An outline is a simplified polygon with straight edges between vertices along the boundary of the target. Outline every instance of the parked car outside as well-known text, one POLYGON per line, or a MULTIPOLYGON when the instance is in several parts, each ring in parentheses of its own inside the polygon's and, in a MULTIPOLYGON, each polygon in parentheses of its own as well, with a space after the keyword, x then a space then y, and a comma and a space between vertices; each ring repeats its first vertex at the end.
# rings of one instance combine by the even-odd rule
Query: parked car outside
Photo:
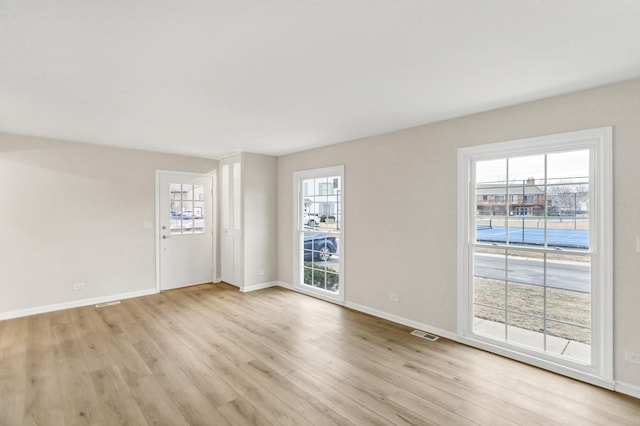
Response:
POLYGON ((175 211, 171 211, 171 216, 174 217, 179 217, 190 218, 201 219, 203 216, 201 212, 201 210, 196 210, 195 212, 191 210, 185 210, 181 212, 175 211))
POLYGON ((316 215, 310 215, 306 213, 304 214, 303 215, 303 225, 311 226, 315 226, 319 224, 320 222, 320 217, 316 215))
POLYGON ((337 252, 338 245, 337 243, 336 236, 329 234, 319 233, 310 235, 305 234, 304 239, 304 261, 319 260, 324 261, 328 260, 331 256, 337 252))

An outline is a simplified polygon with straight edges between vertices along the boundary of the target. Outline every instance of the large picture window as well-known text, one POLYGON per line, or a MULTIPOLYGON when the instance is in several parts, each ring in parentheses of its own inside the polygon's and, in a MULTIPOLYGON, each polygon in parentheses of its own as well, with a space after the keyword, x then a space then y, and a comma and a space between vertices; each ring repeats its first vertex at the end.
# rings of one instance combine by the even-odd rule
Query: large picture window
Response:
POLYGON ((459 153, 459 220, 461 232, 459 238, 459 333, 470 343, 588 381, 608 385, 612 383, 611 354, 611 128, 603 128, 461 149, 459 153))
POLYGON ((295 217, 296 253, 295 266, 296 287, 300 290, 332 300, 340 302, 344 301, 343 265, 344 241, 342 236, 344 227, 343 178, 343 166, 297 172, 294 176, 294 183, 296 204, 295 217))

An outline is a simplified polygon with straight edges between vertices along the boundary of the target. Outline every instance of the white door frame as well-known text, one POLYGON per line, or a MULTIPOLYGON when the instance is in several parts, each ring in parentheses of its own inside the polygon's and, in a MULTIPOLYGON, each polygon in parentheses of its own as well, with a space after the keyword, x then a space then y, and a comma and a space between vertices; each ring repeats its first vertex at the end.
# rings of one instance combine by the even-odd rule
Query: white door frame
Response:
POLYGON ((346 201, 345 169, 345 165, 339 165, 321 168, 295 171, 293 174, 293 219, 294 239, 293 244, 294 250, 293 275, 293 289, 299 292, 337 304, 345 305, 346 296, 345 273, 345 235, 346 201), (315 177, 325 177, 329 175, 339 175, 341 178, 341 193, 339 213, 340 217, 340 241, 339 245, 340 259, 339 266, 340 284, 339 291, 337 294, 307 285, 302 282, 303 274, 301 263, 305 263, 300 257, 302 252, 301 243, 301 230, 303 226, 301 222, 304 209, 303 202, 304 198, 300 184, 304 179, 311 179, 315 177))
POLYGON ((160 267, 161 261, 160 242, 161 234, 159 225, 161 220, 160 215, 160 176, 164 174, 169 174, 190 175, 196 177, 208 177, 212 178, 212 189, 213 193, 211 197, 211 203, 210 207, 213 214, 212 233, 212 261, 213 265, 211 281, 216 283, 217 271, 218 267, 217 262, 217 252, 216 248, 217 234, 217 211, 215 207, 217 204, 217 169, 207 173, 186 172, 173 170, 155 170, 155 258, 156 291, 161 292, 161 272, 160 267))

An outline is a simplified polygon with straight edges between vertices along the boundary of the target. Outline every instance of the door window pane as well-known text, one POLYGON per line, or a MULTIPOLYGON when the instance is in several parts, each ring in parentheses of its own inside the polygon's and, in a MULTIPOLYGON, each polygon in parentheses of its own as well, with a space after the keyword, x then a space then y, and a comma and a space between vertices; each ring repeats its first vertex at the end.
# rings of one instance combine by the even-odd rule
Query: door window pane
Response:
POLYGON ((178 184, 170 184, 170 233, 175 235, 194 234, 199 234, 204 233, 204 217, 205 201, 204 188, 202 185, 178 184))

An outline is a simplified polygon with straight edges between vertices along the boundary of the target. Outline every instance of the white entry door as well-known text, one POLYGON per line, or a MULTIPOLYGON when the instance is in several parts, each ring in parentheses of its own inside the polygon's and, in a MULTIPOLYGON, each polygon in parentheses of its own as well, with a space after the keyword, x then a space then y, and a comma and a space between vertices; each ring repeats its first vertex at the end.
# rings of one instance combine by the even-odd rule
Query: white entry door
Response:
POLYGON ((157 212, 159 259, 159 289, 164 290, 214 281, 215 261, 213 248, 214 242, 213 220, 214 216, 213 207, 213 177, 179 172, 157 172, 156 178, 158 191, 157 198, 157 212))

